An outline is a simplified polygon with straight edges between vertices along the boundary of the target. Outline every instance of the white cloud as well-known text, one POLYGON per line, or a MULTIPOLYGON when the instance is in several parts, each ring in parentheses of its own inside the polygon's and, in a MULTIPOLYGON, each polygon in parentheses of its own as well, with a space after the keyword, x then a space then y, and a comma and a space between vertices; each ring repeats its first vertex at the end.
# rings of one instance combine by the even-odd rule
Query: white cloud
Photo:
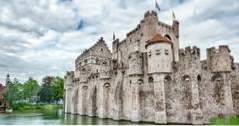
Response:
MULTIPOLYGON (((40 79, 44 76, 49 74, 62 76, 66 70, 74 69, 74 60, 82 51, 95 43, 102 35, 111 48, 112 35, 114 31, 117 37, 123 39, 126 33, 133 29, 143 17, 145 11, 154 9, 154 0, 74 0, 70 1, 56 0, 0 0, 0 71, 0 82, 4 82, 5 75, 9 72, 15 77, 24 80, 31 76, 40 79)), ((238 42, 239 38, 238 22, 239 18, 238 9, 239 11, 239 2, 235 0, 182 0, 178 1, 172 0, 157 0, 163 10, 158 14, 159 20, 167 23, 171 23, 171 11, 174 10, 177 18, 180 22, 180 43, 181 47, 195 45, 201 48, 201 52, 205 57, 205 49, 220 44, 227 44, 231 46, 232 54, 234 54, 236 62, 239 58, 237 55, 239 46, 238 42)))

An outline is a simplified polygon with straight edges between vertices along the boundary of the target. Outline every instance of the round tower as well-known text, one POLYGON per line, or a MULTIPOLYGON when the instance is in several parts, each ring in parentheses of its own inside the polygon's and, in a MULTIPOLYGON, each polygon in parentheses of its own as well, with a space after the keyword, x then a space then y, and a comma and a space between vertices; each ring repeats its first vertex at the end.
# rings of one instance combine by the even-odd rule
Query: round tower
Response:
POLYGON ((161 35, 160 34, 156 34, 153 38, 148 41, 145 47, 147 51, 148 55, 148 73, 167 73, 171 72, 171 65, 174 58, 173 53, 172 42, 168 39, 167 39, 161 35))
POLYGON ((154 104, 155 117, 154 122, 157 123, 161 123, 163 124, 167 122, 166 109, 165 87, 165 82, 164 80, 167 74, 172 72, 170 71, 172 70, 171 65, 174 58, 173 57, 173 43, 168 39, 159 34, 156 34, 153 38, 146 42, 146 46, 145 47, 148 54, 148 73, 153 83, 154 87, 154 97, 155 95, 154 104))

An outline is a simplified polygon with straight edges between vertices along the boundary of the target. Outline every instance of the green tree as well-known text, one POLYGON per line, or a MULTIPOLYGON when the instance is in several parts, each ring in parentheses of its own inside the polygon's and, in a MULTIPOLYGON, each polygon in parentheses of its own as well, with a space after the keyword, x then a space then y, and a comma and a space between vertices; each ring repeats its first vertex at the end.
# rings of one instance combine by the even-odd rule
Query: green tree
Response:
POLYGON ((42 81, 42 86, 39 93, 38 92, 39 99, 40 97, 40 102, 45 102, 49 103, 53 102, 54 96, 53 81, 54 77, 48 76, 47 76, 43 78, 42 81))
POLYGON ((23 90, 24 94, 24 98, 28 101, 31 102, 35 102, 37 98, 37 95, 40 89, 40 87, 37 81, 35 80, 31 77, 29 77, 29 78, 24 84, 24 92, 23 90))
POLYGON ((11 83, 10 76, 8 73, 6 80, 7 92, 5 94, 6 99, 10 104, 11 105, 15 102, 19 101, 21 98, 20 91, 19 93, 19 88, 21 88, 22 84, 16 79, 18 78, 14 78, 14 81, 12 82, 11 83))
POLYGON ((60 77, 56 76, 58 77, 54 77, 53 82, 54 97, 54 101, 59 101, 63 99, 64 91, 64 79, 60 77))

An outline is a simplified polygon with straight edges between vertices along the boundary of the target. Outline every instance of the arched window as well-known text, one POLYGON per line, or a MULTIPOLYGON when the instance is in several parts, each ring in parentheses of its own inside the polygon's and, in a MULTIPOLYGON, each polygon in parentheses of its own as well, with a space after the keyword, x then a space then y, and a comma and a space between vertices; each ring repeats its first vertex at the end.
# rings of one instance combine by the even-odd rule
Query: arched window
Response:
POLYGON ((89 89, 88 88, 88 86, 83 86, 82 88, 85 90, 89 89))
POLYGON ((138 83, 139 85, 143 84, 143 80, 142 79, 138 79, 138 83))
POLYGON ((165 38, 171 41, 172 40, 170 36, 167 34, 164 36, 165 38))
POLYGON ((164 79, 165 84, 166 83, 170 83, 172 79, 171 78, 168 74, 164 79))
POLYGON ((96 65, 97 64, 99 64, 99 59, 97 57, 95 60, 96 65))
POLYGON ((109 83, 105 83, 104 86, 105 88, 109 88, 111 85, 109 83))
POLYGON ((201 76, 199 74, 197 77, 198 82, 201 82, 201 76))
POLYGON ((154 81, 153 77, 151 75, 148 79, 149 84, 150 83, 153 83, 154 81))
POLYGON ((184 82, 189 82, 190 81, 190 77, 188 75, 184 75, 182 79, 184 82))

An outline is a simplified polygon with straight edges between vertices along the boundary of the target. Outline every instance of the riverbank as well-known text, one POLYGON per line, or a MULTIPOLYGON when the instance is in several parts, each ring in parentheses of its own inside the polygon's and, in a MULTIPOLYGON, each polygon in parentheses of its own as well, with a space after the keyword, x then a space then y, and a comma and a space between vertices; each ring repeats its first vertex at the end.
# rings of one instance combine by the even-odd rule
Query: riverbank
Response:
POLYGON ((63 107, 63 105, 57 104, 37 104, 23 103, 19 103, 17 104, 13 104, 12 107, 13 111, 25 111, 23 112, 28 111, 34 111, 32 110, 39 111, 44 111, 46 112, 58 110, 58 109, 62 109, 63 107))

